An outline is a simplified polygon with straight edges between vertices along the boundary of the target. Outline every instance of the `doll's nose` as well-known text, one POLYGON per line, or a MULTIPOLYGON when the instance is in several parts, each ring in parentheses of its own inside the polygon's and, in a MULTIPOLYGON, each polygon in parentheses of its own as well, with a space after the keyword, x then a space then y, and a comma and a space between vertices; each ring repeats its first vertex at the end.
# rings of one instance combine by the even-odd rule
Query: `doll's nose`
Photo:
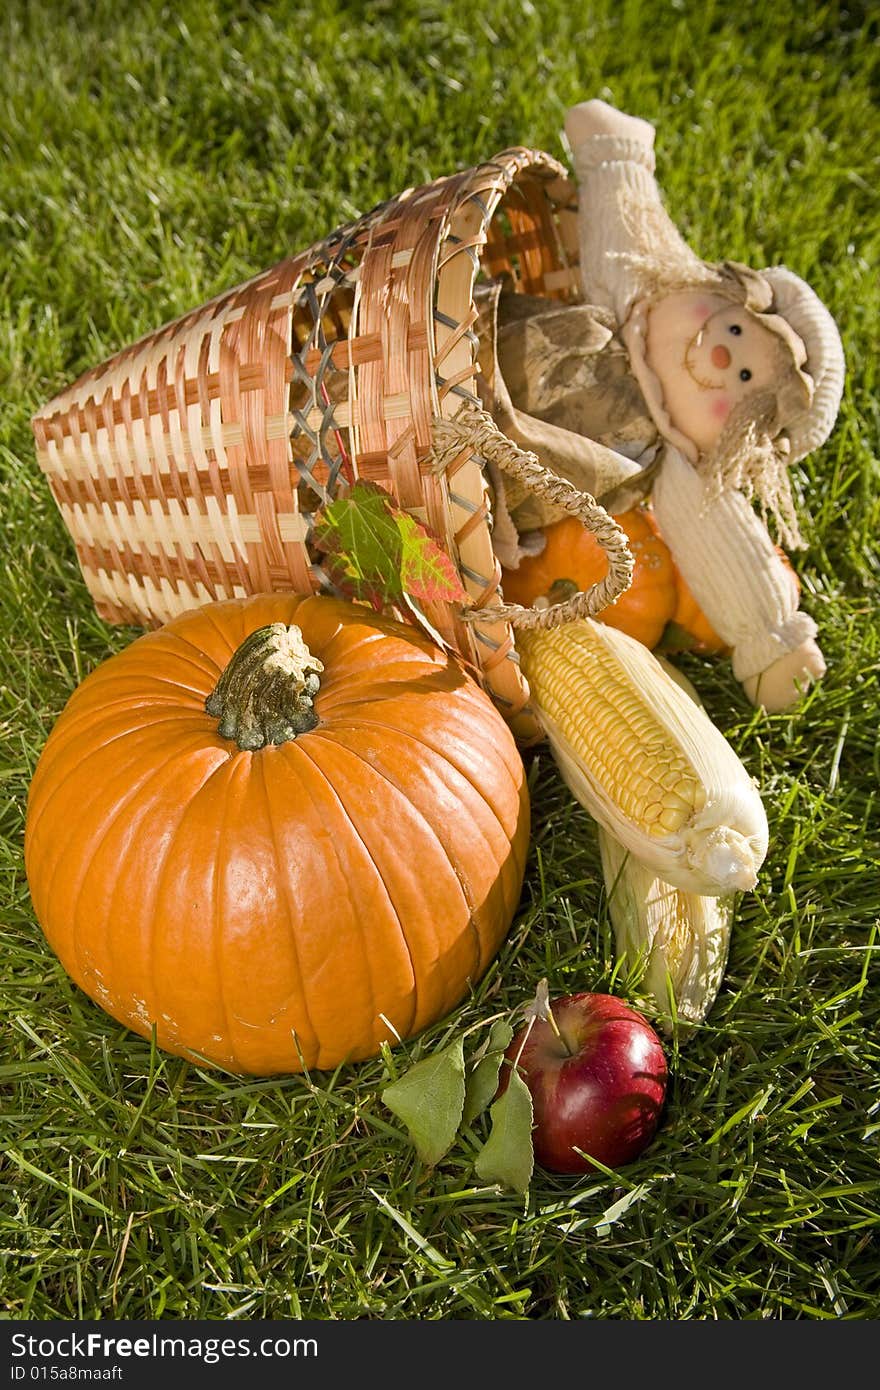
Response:
POLYGON ((710 354, 711 361, 714 366, 720 369, 725 369, 730 365, 731 359, 731 355, 728 349, 724 346, 719 344, 713 347, 710 354))

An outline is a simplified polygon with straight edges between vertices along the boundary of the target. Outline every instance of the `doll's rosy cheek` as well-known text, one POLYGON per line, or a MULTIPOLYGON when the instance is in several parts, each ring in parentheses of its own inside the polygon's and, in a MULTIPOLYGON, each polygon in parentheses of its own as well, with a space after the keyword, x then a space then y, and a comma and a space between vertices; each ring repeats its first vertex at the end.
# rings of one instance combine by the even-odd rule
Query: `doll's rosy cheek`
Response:
POLYGON ((712 312, 712 305, 700 299, 694 305, 692 309, 692 315, 695 320, 702 324, 708 319, 712 312))
POLYGON ((720 422, 726 419, 730 412, 731 404, 729 398, 724 395, 713 400, 710 407, 710 410, 713 417, 720 422))

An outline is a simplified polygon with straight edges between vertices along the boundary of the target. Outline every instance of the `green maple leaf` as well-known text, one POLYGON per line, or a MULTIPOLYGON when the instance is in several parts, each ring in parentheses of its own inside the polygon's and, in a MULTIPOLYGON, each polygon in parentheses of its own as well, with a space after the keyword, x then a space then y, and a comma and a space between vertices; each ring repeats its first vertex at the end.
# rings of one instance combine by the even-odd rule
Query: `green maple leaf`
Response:
POLYGON ((452 561, 433 535, 411 515, 397 510, 396 519, 402 543, 400 576, 403 589, 415 599, 422 601, 466 602, 468 597, 452 561))
POLYGON ((346 497, 338 498, 325 508, 315 524, 315 538, 327 556, 327 567, 334 582, 353 598, 377 600, 386 607, 400 603, 405 594, 422 601, 467 602, 467 597, 452 561, 430 531, 395 503, 390 494, 374 483, 360 479, 346 497))
POLYGON ((315 538, 328 557, 327 567, 338 586, 355 598, 372 600, 377 598, 388 605, 401 600, 403 592, 400 575, 402 545, 390 495, 375 484, 359 480, 347 496, 337 499, 324 509, 315 526, 315 538))

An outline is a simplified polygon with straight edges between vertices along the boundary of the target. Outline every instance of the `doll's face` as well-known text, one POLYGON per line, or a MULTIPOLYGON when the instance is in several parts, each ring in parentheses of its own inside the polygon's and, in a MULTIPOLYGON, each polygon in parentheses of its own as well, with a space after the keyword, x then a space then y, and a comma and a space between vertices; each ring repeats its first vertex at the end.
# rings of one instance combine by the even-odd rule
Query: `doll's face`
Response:
POLYGON ((668 294, 651 306, 647 322, 645 358, 660 383, 665 406, 675 427, 705 454, 715 446, 732 408, 753 392, 773 386, 779 375, 779 346, 777 336, 761 324, 750 311, 718 295, 694 290, 668 294))

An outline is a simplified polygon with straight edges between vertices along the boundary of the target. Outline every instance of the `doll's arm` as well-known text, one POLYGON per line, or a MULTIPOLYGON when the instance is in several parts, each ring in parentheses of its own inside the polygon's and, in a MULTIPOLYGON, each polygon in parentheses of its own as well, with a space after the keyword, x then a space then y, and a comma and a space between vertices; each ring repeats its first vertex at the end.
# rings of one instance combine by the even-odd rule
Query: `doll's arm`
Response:
POLYGON ((820 679, 826 672, 826 664, 820 649, 814 639, 809 639, 798 647, 776 660, 760 674, 743 680, 743 687, 750 701, 772 712, 786 709, 797 700, 811 681, 820 679))
POLYGON ((659 528, 679 569, 711 624, 732 651, 733 671, 751 701, 776 711, 796 701, 805 686, 825 673, 825 663, 816 641, 816 621, 798 608, 798 590, 787 567, 748 500, 738 491, 728 490, 706 503, 700 474, 675 450, 667 447, 652 492, 652 503, 659 528))
POLYGON ((659 261, 697 260, 666 213, 654 174, 654 126, 643 120, 626 114, 596 98, 572 107, 567 113, 564 124, 578 183, 580 265, 584 296, 589 301, 612 309, 619 323, 625 320, 634 297, 640 292, 645 266, 659 261))

